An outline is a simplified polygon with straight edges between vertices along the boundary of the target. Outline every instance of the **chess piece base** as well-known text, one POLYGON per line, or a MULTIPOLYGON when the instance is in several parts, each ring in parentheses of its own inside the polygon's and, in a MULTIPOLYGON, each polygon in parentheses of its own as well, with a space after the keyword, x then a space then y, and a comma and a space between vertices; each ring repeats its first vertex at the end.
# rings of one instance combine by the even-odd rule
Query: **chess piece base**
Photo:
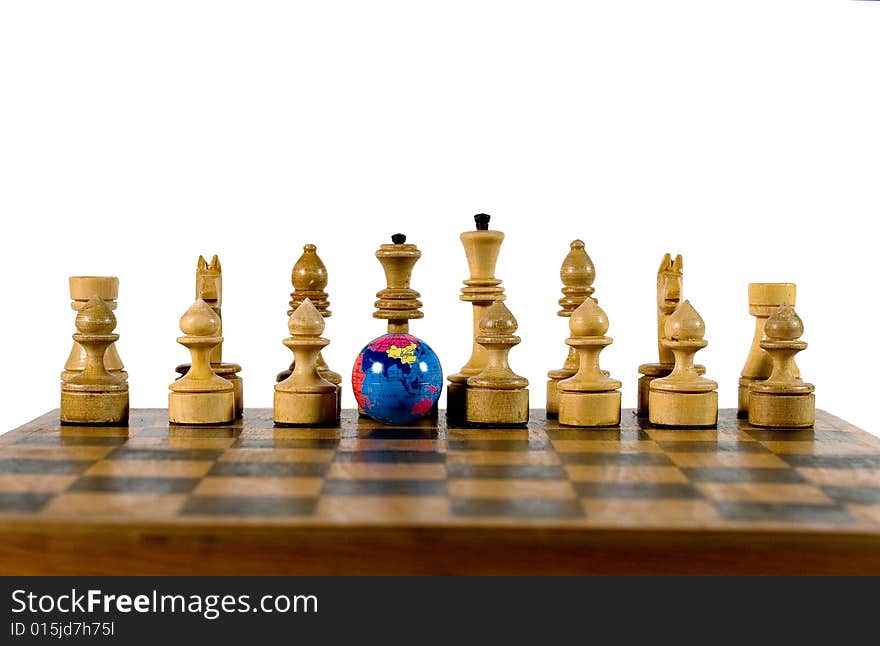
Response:
POLYGON ((595 392, 572 392, 560 391, 559 396, 559 411, 558 415, 559 423, 566 426, 595 427, 616 426, 620 424, 621 410, 621 391, 595 392))
POLYGON ((755 378, 745 377, 740 377, 738 384, 738 400, 737 417, 743 419, 749 418, 749 388, 751 384, 759 380, 755 378))
POLYGON ((466 391, 465 419, 467 423, 478 425, 521 426, 527 424, 529 417, 529 396, 528 389, 512 390, 491 389, 468 387, 466 391))
POLYGON ((449 381, 446 391, 447 402, 446 413, 448 420, 457 421, 464 421, 466 414, 466 399, 467 388, 466 383, 462 383, 454 381, 449 381))
POLYGON ((170 392, 168 409, 170 422, 177 424, 221 424, 230 423, 234 420, 235 412, 235 402, 234 393, 232 389, 226 391, 204 392, 170 392))
MULTIPOLYGON (((240 365, 231 363, 212 363, 211 366, 215 374, 227 380, 233 385, 234 405, 234 412, 235 418, 241 418, 244 410, 243 401, 243 379, 237 374, 242 369, 240 365)), ((182 364, 175 367, 175 371, 180 376, 175 380, 178 380, 189 371, 191 364, 182 364)))
POLYGON ((815 393, 777 394, 751 392, 749 396, 748 413, 749 423, 754 426, 784 428, 798 428, 813 427, 815 419, 815 393))
POLYGON ((273 418, 275 423, 281 425, 300 426, 304 425, 317 426, 333 425, 337 423, 337 390, 328 392, 308 393, 295 393, 276 390, 274 395, 273 418))
MULTIPOLYGON (((637 371, 644 376, 638 379, 637 407, 636 413, 638 417, 649 418, 649 402, 650 384, 654 379, 661 378, 668 376, 674 367, 674 364, 649 363, 640 365, 637 371)), ((695 367, 698 375, 704 375, 706 371, 705 366, 697 365, 695 367)))
POLYGON ((91 392, 84 390, 71 391, 62 388, 61 397, 60 419, 62 423, 71 424, 110 425, 127 423, 129 415, 129 394, 127 389, 107 392, 91 392))
POLYGON ((651 390, 649 394, 649 421, 655 425, 681 428, 692 427, 712 427, 717 424, 718 410, 718 396, 717 391, 711 391, 699 393, 684 393, 671 391, 651 390))

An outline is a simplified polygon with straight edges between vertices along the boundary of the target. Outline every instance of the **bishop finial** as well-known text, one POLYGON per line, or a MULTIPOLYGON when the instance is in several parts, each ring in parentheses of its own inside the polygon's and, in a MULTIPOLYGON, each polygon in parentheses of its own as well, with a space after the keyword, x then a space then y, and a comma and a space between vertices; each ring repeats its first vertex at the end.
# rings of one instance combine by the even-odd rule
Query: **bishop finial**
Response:
POLYGON ((703 339, 705 334, 705 324, 702 318, 689 302, 685 299, 668 318, 665 325, 665 335, 667 339, 678 341, 698 341, 703 339))
POLYGON ((765 334, 767 338, 776 341, 792 341, 802 337, 804 330, 803 323, 801 319, 797 314, 793 306, 789 305, 782 305, 773 312, 766 322, 764 329, 765 334))
POLYGON ((322 316, 319 311, 315 308, 310 299, 306 298, 289 317, 288 324, 289 333, 293 336, 304 337, 306 336, 317 337, 321 335, 326 327, 322 316))
POLYGON ((512 335, 518 329, 518 323, 513 315, 503 302, 499 301, 488 307, 479 324, 480 333, 483 335, 512 335))
POLYGON ((474 215, 475 225, 476 223, 476 229, 481 231, 488 230, 491 217, 489 214, 482 213, 474 215))
POLYGON ((598 306, 595 300, 591 298, 587 298, 573 313, 570 319, 569 324, 570 330, 573 337, 595 337, 604 336, 608 330, 609 324, 607 316, 602 308, 598 306))
POLYGON ((401 233, 396 233, 391 236, 392 242, 394 244, 404 244, 406 241, 406 235, 401 233))
POLYGON ((585 250, 585 243, 578 239, 570 243, 570 250, 564 260, 560 270, 560 276, 563 283, 566 287, 572 287, 591 286, 595 278, 595 268, 591 259, 585 250))
POLYGON ((294 266, 292 272, 292 284, 296 290, 315 291, 313 290, 323 291, 326 287, 328 282, 327 269, 323 262, 317 254, 317 247, 313 244, 306 244, 303 248, 303 254, 297 261, 294 266))
POLYGON ((75 320, 75 324, 78 332, 82 334, 111 334, 115 328, 117 323, 116 318, 103 299, 96 295, 91 298, 88 302, 78 313, 75 320))
POLYGON ((220 329, 221 322, 219 317, 215 311, 203 299, 197 299, 184 314, 180 320, 180 329, 185 335, 192 336, 213 336, 217 335, 220 329))

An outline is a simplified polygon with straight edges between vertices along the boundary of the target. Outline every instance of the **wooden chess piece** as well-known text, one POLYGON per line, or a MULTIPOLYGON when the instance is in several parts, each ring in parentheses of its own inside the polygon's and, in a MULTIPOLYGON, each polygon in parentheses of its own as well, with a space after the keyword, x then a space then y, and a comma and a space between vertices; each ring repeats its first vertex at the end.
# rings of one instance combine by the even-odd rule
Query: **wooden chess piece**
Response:
POLYGON ((609 324, 606 314, 592 298, 587 298, 570 316, 569 326, 572 336, 565 341, 576 353, 578 368, 576 374, 558 382, 559 423, 564 425, 586 427, 616 426, 620 424, 621 410, 621 382, 604 374, 599 365, 599 354, 604 348, 612 343, 612 339, 606 336, 609 324))
POLYGON ((806 343, 799 340, 803 333, 803 323, 791 305, 781 305, 766 321, 763 332, 766 337, 759 345, 770 357, 772 365, 771 373, 765 380, 752 382, 749 387, 748 419, 750 424, 763 427, 796 428, 813 426, 815 418, 815 403, 814 386, 801 380, 795 373, 794 355, 808 347, 806 343))
POLYGON ((654 379, 650 382, 649 403, 649 419, 652 424, 674 427, 710 427, 716 425, 718 412, 717 383, 700 375, 694 363, 694 354, 709 344, 704 338, 705 332, 705 322, 686 299, 666 320, 664 332, 663 347, 673 352, 674 366, 669 376, 654 379))
POLYGON ((170 384, 169 402, 168 409, 170 422, 178 424, 220 424, 232 422, 235 417, 235 400, 233 384, 215 373, 210 360, 215 347, 223 341, 219 334, 221 325, 220 318, 213 308, 203 300, 197 299, 180 319, 180 328, 184 335, 176 340, 189 349, 191 356, 190 368, 183 377, 170 384))
POLYGON ((112 331, 116 328, 116 319, 110 308, 99 296, 95 295, 79 309, 76 319, 77 332, 73 336, 74 340, 86 353, 84 368, 62 383, 60 417, 62 423, 87 424, 126 424, 129 413, 129 391, 127 383, 123 379, 107 371, 105 356, 108 349, 120 337, 112 331))
POLYGON ((406 244, 406 235, 398 233, 392 236, 392 244, 382 244, 375 254, 382 266, 385 274, 387 286, 376 294, 378 299, 374 305, 376 310, 373 314, 374 318, 387 320, 387 333, 409 333, 409 320, 423 318, 424 314, 420 310, 422 304, 418 299, 421 294, 410 288, 411 274, 415 264, 422 255, 415 244, 406 244))
POLYGON ((447 416, 449 420, 456 421, 464 420, 466 411, 466 401, 467 379, 478 374, 487 366, 487 351, 476 340, 480 333, 480 323, 488 308, 495 303, 504 301, 506 297, 500 280, 494 276, 498 256, 505 233, 489 229, 490 215, 477 213, 474 217, 476 230, 460 233, 460 239, 465 251, 470 275, 461 289, 460 300, 471 303, 473 320, 472 349, 471 356, 459 372, 448 376, 447 397, 447 416))
POLYGON ((290 376, 275 386, 273 419, 278 425, 328 425, 338 422, 337 385, 323 378, 318 371, 317 358, 322 348, 329 344, 328 340, 320 336, 325 326, 322 315, 307 297, 289 317, 288 326, 291 335, 283 343, 295 353, 294 368, 290 376))
POLYGON ((514 373, 509 365, 508 355, 512 347, 520 343, 521 339, 514 334, 518 326, 516 319, 503 302, 496 302, 488 308, 480 322, 479 333, 476 340, 486 351, 485 367, 476 375, 467 379, 465 419, 468 424, 500 426, 521 426, 527 424, 529 417, 529 405, 528 380, 514 373))
MULTIPOLYGON (((216 253, 209 264, 203 256, 199 256, 197 264, 195 297, 204 301, 214 310, 220 320, 220 329, 217 334, 222 337, 222 269, 216 253)), ((224 362, 222 358, 222 341, 213 350, 210 357, 212 370, 219 376, 227 380, 233 385, 235 402, 235 417, 241 417, 243 413, 243 380, 238 374, 242 369, 239 364, 224 362)), ((176 367, 176 372, 182 376, 190 369, 190 364, 181 364, 176 367)))
MULTIPOLYGON (((116 310, 119 285, 119 278, 111 276, 77 276, 69 278, 69 289, 71 300, 71 309, 78 312, 95 296, 100 297, 111 311, 116 310)), ((85 349, 75 341, 64 367, 61 377, 62 381, 67 381, 84 370, 87 355, 85 349)), ((104 357, 105 367, 109 372, 125 381, 128 375, 125 371, 115 343, 107 347, 104 357)))
MULTIPOLYGON (((683 259, 680 254, 673 260, 670 254, 666 253, 661 262, 657 276, 657 318, 658 362, 642 364, 638 367, 638 371, 642 376, 638 381, 637 412, 638 417, 649 417, 649 401, 650 383, 655 379, 669 376, 674 366, 674 356, 671 350, 664 346, 666 322, 682 301, 683 287, 683 259)), ((695 369, 699 375, 705 374, 705 367, 696 364, 695 369)))
MULTIPOLYGON (((761 342, 765 339, 764 330, 767 318, 782 305, 796 306, 796 285, 791 283, 750 283, 748 287, 749 313, 755 317, 755 330, 751 346, 739 380, 738 399, 738 417, 748 418, 750 384, 767 379, 772 371, 772 361, 767 352, 762 349, 761 342)), ((793 375, 799 377, 797 366, 793 364, 793 375)))
MULTIPOLYGON (((560 276, 564 286, 562 290, 563 296, 558 302, 562 309, 556 313, 561 317, 570 317, 594 292, 592 285, 595 278, 595 269, 582 240, 574 240, 570 245, 570 250, 563 261, 560 271, 560 276)), ((546 413, 548 418, 557 417, 559 409, 557 384, 562 380, 572 377, 578 370, 578 354, 574 346, 570 344, 567 357, 562 368, 548 372, 548 378, 546 396, 546 413)))

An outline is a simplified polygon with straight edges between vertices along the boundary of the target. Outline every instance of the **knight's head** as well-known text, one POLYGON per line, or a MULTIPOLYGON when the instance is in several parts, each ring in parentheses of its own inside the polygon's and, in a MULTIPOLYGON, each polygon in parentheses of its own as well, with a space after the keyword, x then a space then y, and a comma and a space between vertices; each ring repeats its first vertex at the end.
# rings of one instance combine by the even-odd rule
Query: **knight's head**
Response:
POLYGON ((666 252, 661 263, 657 277, 657 288, 658 308, 663 314, 670 315, 681 302, 683 278, 683 260, 681 255, 677 255, 673 261, 670 254, 666 252))
POLYGON ((196 298, 204 300, 216 310, 220 308, 222 299, 222 283, 221 266, 217 255, 214 255, 210 263, 207 262, 203 256, 199 257, 197 266, 196 287, 196 298))

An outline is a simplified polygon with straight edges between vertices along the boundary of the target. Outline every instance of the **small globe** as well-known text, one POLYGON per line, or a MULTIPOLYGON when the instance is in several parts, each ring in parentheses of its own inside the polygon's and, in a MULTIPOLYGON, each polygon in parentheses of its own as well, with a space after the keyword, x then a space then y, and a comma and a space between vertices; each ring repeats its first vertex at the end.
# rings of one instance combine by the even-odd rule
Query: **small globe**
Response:
POLYGON ((357 356, 352 371, 352 387, 359 406, 369 417, 386 424, 399 425, 411 423, 427 415, 438 401, 443 384, 442 370, 438 357, 425 342, 409 334, 386 334, 371 341, 357 356))

